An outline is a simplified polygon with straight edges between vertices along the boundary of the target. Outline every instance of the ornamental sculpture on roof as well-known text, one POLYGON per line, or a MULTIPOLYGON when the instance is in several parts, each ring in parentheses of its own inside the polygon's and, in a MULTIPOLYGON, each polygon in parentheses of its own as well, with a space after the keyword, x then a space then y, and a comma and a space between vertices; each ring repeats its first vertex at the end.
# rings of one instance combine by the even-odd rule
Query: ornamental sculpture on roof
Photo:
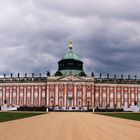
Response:
POLYGON ((70 39, 68 46, 69 49, 72 49, 73 47, 73 43, 70 39))

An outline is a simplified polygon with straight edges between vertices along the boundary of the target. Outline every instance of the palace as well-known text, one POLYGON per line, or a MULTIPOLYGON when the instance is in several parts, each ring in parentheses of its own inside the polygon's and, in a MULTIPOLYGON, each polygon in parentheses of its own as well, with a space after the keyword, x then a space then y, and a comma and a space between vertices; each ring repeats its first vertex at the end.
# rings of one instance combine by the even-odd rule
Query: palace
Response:
POLYGON ((7 105, 12 106, 16 105, 21 106, 34 106, 39 107, 44 106, 49 107, 56 106, 70 108, 74 107, 77 108, 89 107, 90 108, 99 108, 103 109, 108 108, 116 108, 120 109, 124 107, 129 107, 133 105, 140 106, 140 79, 139 81, 135 75, 135 79, 131 79, 129 74, 127 79, 124 79, 123 74, 119 79, 115 74, 113 78, 110 78, 108 73, 106 78, 102 78, 102 74, 97 78, 92 72, 91 76, 88 76, 83 69, 83 63, 80 59, 78 55, 73 51, 73 45, 70 40, 68 47, 68 51, 58 63, 58 69, 54 75, 52 75, 48 72, 46 77, 42 77, 40 73, 38 77, 33 74, 29 78, 26 73, 22 78, 19 73, 17 77, 12 76, 8 77, 4 74, 4 78, 0 78, 0 106, 2 106, 6 100, 7 105))

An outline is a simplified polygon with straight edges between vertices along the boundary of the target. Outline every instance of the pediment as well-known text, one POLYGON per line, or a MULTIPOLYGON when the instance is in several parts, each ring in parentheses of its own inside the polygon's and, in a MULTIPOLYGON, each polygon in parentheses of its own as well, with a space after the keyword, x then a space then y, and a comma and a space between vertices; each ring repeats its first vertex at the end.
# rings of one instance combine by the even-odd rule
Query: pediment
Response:
POLYGON ((58 80, 63 81, 84 81, 84 79, 78 76, 72 75, 68 75, 64 76, 60 78, 56 79, 58 80))

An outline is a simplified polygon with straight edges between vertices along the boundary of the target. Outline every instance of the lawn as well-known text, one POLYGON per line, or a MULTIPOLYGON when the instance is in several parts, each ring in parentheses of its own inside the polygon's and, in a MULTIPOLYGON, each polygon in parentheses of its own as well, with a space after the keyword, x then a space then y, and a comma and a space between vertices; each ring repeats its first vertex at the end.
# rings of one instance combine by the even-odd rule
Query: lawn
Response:
POLYGON ((125 113, 115 113, 117 112, 111 113, 108 112, 104 113, 95 113, 97 114, 109 116, 121 118, 135 120, 140 121, 140 113, 130 113, 132 112, 128 113, 124 112, 125 113))
POLYGON ((31 112, 33 113, 27 112, 0 112, 0 122, 2 122, 14 120, 23 118, 35 116, 45 114, 43 113, 37 113, 33 112, 35 113, 31 112))

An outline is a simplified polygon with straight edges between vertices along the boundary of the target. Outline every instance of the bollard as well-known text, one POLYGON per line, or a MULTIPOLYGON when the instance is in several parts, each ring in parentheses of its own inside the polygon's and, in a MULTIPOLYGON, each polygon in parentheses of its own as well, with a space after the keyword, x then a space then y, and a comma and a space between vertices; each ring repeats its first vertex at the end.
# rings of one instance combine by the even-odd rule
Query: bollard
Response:
POLYGON ((48 114, 48 108, 47 106, 46 111, 48 114))

